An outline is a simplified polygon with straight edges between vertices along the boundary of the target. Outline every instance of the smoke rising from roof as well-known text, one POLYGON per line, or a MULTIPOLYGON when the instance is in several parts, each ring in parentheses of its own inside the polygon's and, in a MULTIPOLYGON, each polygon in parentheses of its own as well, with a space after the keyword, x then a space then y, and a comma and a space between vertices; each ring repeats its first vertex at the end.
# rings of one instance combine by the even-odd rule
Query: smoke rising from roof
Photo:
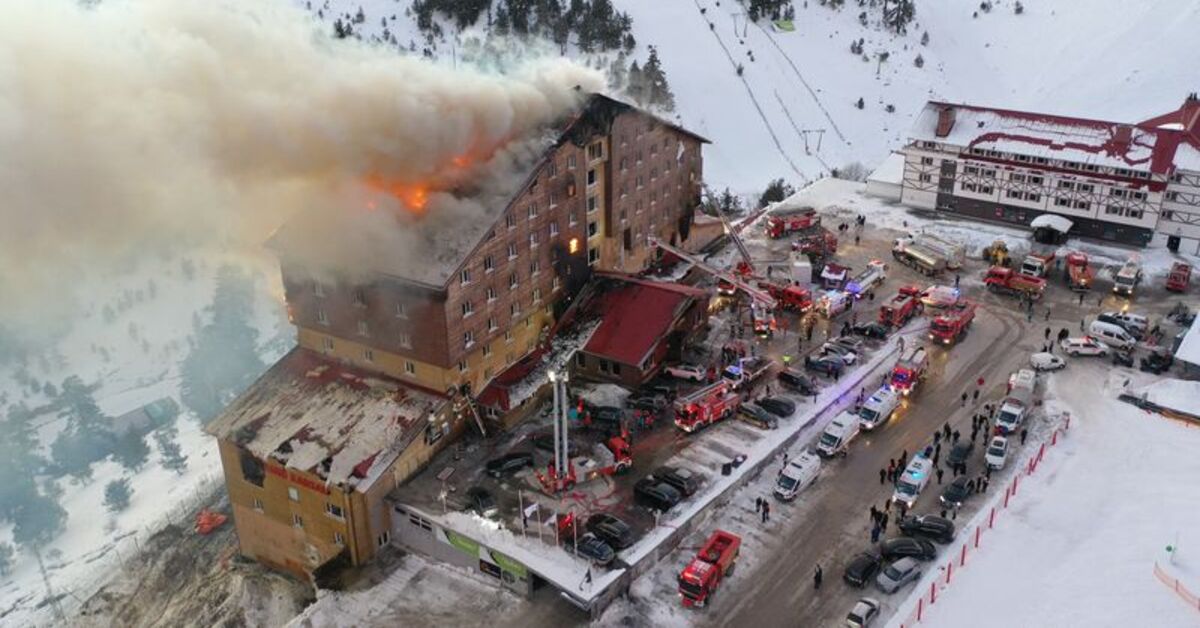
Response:
POLYGON ((106 0, 87 8, 75 0, 18 0, 7 5, 0 26, 0 291, 5 296, 8 324, 45 318, 48 304, 65 302, 63 290, 81 268, 102 269, 150 242, 224 242, 255 247, 296 211, 342 212, 363 197, 362 181, 372 177, 399 186, 455 187, 459 180, 506 176, 523 147, 513 140, 528 136, 569 111, 585 92, 603 88, 601 75, 562 59, 531 60, 501 75, 441 66, 354 42, 334 40, 326 27, 283 0, 106 0))

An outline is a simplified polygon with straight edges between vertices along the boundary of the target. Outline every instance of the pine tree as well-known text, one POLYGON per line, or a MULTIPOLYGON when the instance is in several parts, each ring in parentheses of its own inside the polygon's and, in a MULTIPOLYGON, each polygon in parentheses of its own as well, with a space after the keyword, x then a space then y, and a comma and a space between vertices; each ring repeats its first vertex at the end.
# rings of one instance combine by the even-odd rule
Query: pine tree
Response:
POLYGON ((658 106, 667 111, 674 111, 675 107, 674 97, 669 88, 666 77, 657 54, 656 46, 649 46, 649 57, 643 69, 648 95, 649 103, 658 106))
POLYGON ((865 108, 865 103, 862 97, 860 97, 855 104, 856 107, 861 110, 865 108))
POLYGON ((44 545, 50 541, 62 531, 67 517, 66 511, 54 500, 38 494, 34 498, 19 506, 13 518, 14 523, 13 540, 18 544, 25 547, 34 547, 44 545))
POLYGON ((60 416, 67 419, 67 426, 59 434, 51 446, 52 457, 61 471, 80 479, 90 477, 92 463, 107 457, 113 450, 116 438, 109 429, 110 419, 101 412, 89 389, 78 376, 71 376, 62 383, 59 399, 62 404, 60 416))
POLYGON ((630 65, 628 76, 628 86, 626 91, 630 98, 636 103, 641 104, 645 104, 647 96, 647 92, 643 73, 636 59, 630 65))
POLYGON ((13 546, 8 543, 0 543, 0 576, 7 576, 11 571, 15 553, 13 546))
POLYGON ((770 204, 779 202, 794 194, 795 189, 782 178, 777 178, 769 183, 767 187, 760 196, 758 206, 760 208, 765 207, 770 204))
POLYGON ((174 471, 181 476, 187 467, 187 457, 183 455, 180 447, 175 440, 176 430, 172 426, 158 430, 153 434, 160 453, 161 463, 164 468, 174 471))
POLYGON ((918 54, 914 60, 914 65, 918 68, 923 68, 924 64, 924 60, 922 55, 918 54))
POLYGON ((928 31, 925 31, 922 35, 920 42, 922 46, 928 45, 930 39, 928 31))
POLYGON ((114 457, 124 468, 135 472, 141 469, 149 457, 150 450, 143 436, 138 434, 136 430, 129 430, 118 438, 114 452, 114 457))
POLYGON ((125 510, 129 505, 131 497, 132 491, 130 483, 126 477, 121 479, 109 482, 105 488, 105 495, 104 504, 109 511, 115 513, 125 510))

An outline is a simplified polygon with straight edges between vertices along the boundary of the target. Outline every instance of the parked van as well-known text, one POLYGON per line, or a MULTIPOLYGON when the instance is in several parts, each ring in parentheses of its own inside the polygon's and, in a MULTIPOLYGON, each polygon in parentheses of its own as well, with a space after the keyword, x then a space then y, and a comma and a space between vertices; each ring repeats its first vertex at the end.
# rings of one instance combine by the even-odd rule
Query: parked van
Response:
POLYGON ((1033 394, 1036 383, 1036 373, 1030 369, 1021 369, 1010 375, 1008 386, 1008 394, 1012 395, 1016 391, 1023 391, 1031 398, 1033 394))
POLYGON ((785 468, 779 474, 774 492, 776 497, 784 501, 791 501, 805 488, 814 483, 819 476, 821 463, 819 458, 811 453, 805 452, 795 459, 791 460, 785 468))
POLYGON ((859 420, 858 416, 849 411, 844 411, 836 417, 826 428, 819 438, 816 451, 821 457, 828 458, 838 455, 846 456, 848 449, 848 444, 859 434, 859 420))
POLYGON ((911 508, 922 490, 928 483, 933 470, 933 466, 931 460, 923 456, 918 455, 913 458, 897 481, 892 499, 896 502, 902 502, 911 508))
POLYGON ((901 395, 888 386, 884 386, 871 395, 862 405, 859 411, 860 426, 865 430, 872 430, 876 427, 888 421, 900 403, 901 395))
POLYGON ((819 300, 817 306, 818 311, 827 318, 832 318, 848 310, 853 304, 853 299, 849 293, 838 290, 828 290, 819 300))
POLYGON ((1092 322, 1089 328, 1090 334, 1106 344, 1119 349, 1131 348, 1136 344, 1136 340, 1123 328, 1115 324, 1097 320, 1092 322))

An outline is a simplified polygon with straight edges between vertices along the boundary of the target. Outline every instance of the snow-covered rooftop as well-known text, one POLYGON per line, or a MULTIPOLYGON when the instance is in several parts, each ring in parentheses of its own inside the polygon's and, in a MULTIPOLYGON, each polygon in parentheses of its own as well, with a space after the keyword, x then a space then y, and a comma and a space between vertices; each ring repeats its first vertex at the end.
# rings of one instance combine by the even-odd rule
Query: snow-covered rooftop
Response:
POLYGON ((348 484, 365 490, 423 429, 444 401, 441 397, 413 389, 389 378, 351 369, 325 360, 313 352, 296 348, 278 362, 246 391, 231 403, 222 415, 205 429, 214 436, 232 441, 263 460, 272 460, 292 469, 315 473, 331 484, 348 484))
POLYGON ((893 152, 874 170, 868 178, 868 182, 877 182, 893 184, 900 184, 902 180, 904 164, 904 155, 901 153, 893 152))
POLYGON ((1197 316, 1182 340, 1178 349, 1175 354, 1175 358, 1193 365, 1200 365, 1200 316, 1197 316))

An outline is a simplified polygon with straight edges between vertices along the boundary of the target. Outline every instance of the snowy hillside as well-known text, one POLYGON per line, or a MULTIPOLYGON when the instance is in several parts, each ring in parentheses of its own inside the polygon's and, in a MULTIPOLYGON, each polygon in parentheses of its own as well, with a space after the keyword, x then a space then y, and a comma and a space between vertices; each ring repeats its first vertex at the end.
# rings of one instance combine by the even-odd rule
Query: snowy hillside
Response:
MULTIPOLYGON (((683 124, 714 141, 706 150, 706 179, 714 187, 754 193, 778 175, 798 183, 856 160, 872 167, 902 142, 912 119, 928 97, 1091 117, 1138 121, 1175 108, 1186 94, 1200 86, 1200 69, 1188 62, 1193 39, 1190 27, 1200 20, 1200 5, 1186 0, 1159 0, 1131 3, 1115 0, 1026 0, 1022 15, 1014 14, 1015 0, 996 0, 989 12, 979 11, 979 3, 918 0, 915 19, 904 35, 894 35, 878 25, 877 9, 869 9, 868 26, 860 25, 857 1, 833 11, 816 0, 795 2, 794 32, 776 31, 767 20, 748 24, 743 6, 732 0, 614 0, 614 5, 631 16, 638 45, 633 57, 644 60, 648 44, 657 47, 677 103, 677 117, 683 124), (862 38, 865 58, 850 53, 850 43, 862 38), (818 152, 816 133, 808 133, 808 154, 801 131, 823 129, 818 152), (877 65, 878 52, 888 52, 888 60, 877 65), (862 111, 854 105, 860 97, 865 102, 862 111), (919 54, 924 67, 913 64, 919 54)), ((328 20, 363 9, 366 18, 358 29, 365 37, 378 36, 385 24, 403 48, 413 40, 421 50, 425 41, 405 12, 410 0, 332 0, 312 8, 328 20)), ((445 41, 432 52, 443 62, 453 62, 455 29, 447 24, 445 41)))

